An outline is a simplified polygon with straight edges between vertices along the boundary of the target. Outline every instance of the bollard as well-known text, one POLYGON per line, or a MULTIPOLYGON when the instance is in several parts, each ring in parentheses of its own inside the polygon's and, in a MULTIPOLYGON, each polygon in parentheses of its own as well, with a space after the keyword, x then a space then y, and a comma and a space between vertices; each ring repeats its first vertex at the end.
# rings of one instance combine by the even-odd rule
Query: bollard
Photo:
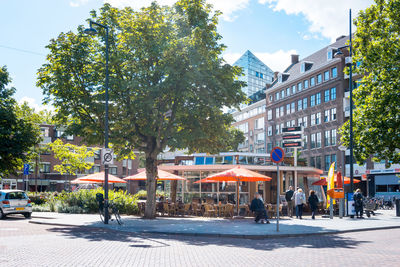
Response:
POLYGON ((396 199, 395 201, 396 205, 396 216, 399 217, 400 217, 400 199, 396 199))

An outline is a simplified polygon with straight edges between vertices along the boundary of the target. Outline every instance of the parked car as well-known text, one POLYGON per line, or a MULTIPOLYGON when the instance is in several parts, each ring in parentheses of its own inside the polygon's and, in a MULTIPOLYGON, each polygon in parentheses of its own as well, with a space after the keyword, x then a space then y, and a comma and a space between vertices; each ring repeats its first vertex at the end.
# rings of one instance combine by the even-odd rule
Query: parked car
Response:
POLYGON ((30 200, 25 192, 21 190, 0 190, 0 219, 4 218, 10 214, 21 214, 25 216, 25 218, 30 218, 32 211, 32 205, 30 200))

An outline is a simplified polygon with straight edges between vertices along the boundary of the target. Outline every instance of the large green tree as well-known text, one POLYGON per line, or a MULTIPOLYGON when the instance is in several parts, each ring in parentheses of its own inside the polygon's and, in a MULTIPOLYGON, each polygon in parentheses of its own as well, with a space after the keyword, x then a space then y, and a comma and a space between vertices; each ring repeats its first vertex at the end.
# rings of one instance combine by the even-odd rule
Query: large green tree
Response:
MULTIPOLYGON (((400 163, 400 37, 400 0, 376 0, 375 4, 365 10, 360 12, 355 21, 357 28, 354 38, 354 51, 353 62, 360 62, 354 71, 365 74, 354 91, 354 102, 355 106, 354 117, 354 140, 355 156, 358 161, 362 161, 373 155, 376 160, 384 160, 389 163, 400 163)), ((345 143, 349 144, 349 126, 348 122, 341 128, 342 138, 345 143)))
POLYGON ((15 92, 15 88, 9 88, 7 87, 11 81, 6 67, 0 67, 0 176, 7 176, 11 174, 15 174, 28 160, 27 154, 32 147, 40 142, 40 132, 38 126, 30 116, 26 116, 26 113, 21 112, 22 108, 18 106, 13 96, 15 92))
MULTIPOLYGON (((221 55, 225 47, 217 30, 219 12, 214 12, 211 6, 202 0, 182 0, 171 6, 160 6, 154 2, 149 7, 138 10, 114 8, 107 4, 101 8, 98 15, 96 11, 91 12, 91 19, 110 27, 110 140, 120 156, 136 149, 145 153, 147 186, 146 218, 154 218, 156 205, 155 200, 157 164, 157 156, 167 148, 172 150, 176 149, 187 148, 191 151, 208 152, 212 153, 227 149, 235 149, 238 143, 243 141, 243 134, 231 127, 232 116, 221 111, 226 107, 233 107, 244 101, 245 97, 241 89, 245 84, 236 78, 241 74, 241 69, 225 63, 221 55)), ((101 144, 104 136, 104 78, 105 31, 98 28, 99 34, 94 38, 83 35, 83 25, 75 32, 62 33, 47 46, 50 51, 47 64, 43 65, 38 74, 38 85, 42 87, 47 101, 52 100, 58 111, 57 118, 68 125, 68 130, 85 137, 88 142, 101 144)))

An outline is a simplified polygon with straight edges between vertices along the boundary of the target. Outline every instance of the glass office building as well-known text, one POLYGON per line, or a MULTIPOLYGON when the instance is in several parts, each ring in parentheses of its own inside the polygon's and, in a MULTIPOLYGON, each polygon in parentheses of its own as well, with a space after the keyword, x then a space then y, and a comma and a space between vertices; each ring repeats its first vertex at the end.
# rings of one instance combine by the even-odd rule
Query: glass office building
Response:
POLYGON ((247 86, 242 89, 245 93, 247 97, 251 99, 251 101, 249 104, 265 99, 265 85, 268 83, 272 83, 273 77, 273 71, 253 54, 248 50, 232 65, 243 67, 244 76, 239 79, 246 82, 247 86))

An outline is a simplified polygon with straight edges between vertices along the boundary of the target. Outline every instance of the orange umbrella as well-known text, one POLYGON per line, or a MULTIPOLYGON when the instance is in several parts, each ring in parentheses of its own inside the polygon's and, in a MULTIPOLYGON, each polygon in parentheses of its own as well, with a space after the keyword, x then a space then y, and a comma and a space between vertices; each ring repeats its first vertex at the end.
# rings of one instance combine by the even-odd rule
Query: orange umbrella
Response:
MULTIPOLYGON (((96 173, 86 176, 75 179, 76 180, 89 182, 100 183, 104 183, 104 172, 98 172, 100 173, 96 173)), ((108 183, 126 183, 126 181, 115 176, 110 174, 108 174, 108 183)))
POLYGON ((213 181, 217 181, 236 182, 237 184, 237 188, 236 192, 237 198, 236 204, 237 214, 239 214, 239 182, 248 182, 265 181, 269 181, 273 178, 258 173, 247 169, 240 166, 237 166, 233 168, 219 173, 213 174, 207 177, 205 180, 213 181))
MULTIPOLYGON (((323 186, 327 185, 326 178, 327 177, 321 177, 321 179, 311 184, 314 185, 321 185, 323 186)), ((344 184, 350 184, 350 178, 348 177, 344 177, 344 184)), ((360 181, 361 180, 353 179, 354 184, 355 183, 359 183, 360 181)), ((337 183, 337 175, 335 175, 335 183, 337 183)))
MULTIPOLYGON (((157 180, 186 180, 186 178, 161 170, 158 170, 157 180)), ((145 170, 142 171, 134 175, 123 178, 125 180, 145 180, 147 179, 145 170)))

